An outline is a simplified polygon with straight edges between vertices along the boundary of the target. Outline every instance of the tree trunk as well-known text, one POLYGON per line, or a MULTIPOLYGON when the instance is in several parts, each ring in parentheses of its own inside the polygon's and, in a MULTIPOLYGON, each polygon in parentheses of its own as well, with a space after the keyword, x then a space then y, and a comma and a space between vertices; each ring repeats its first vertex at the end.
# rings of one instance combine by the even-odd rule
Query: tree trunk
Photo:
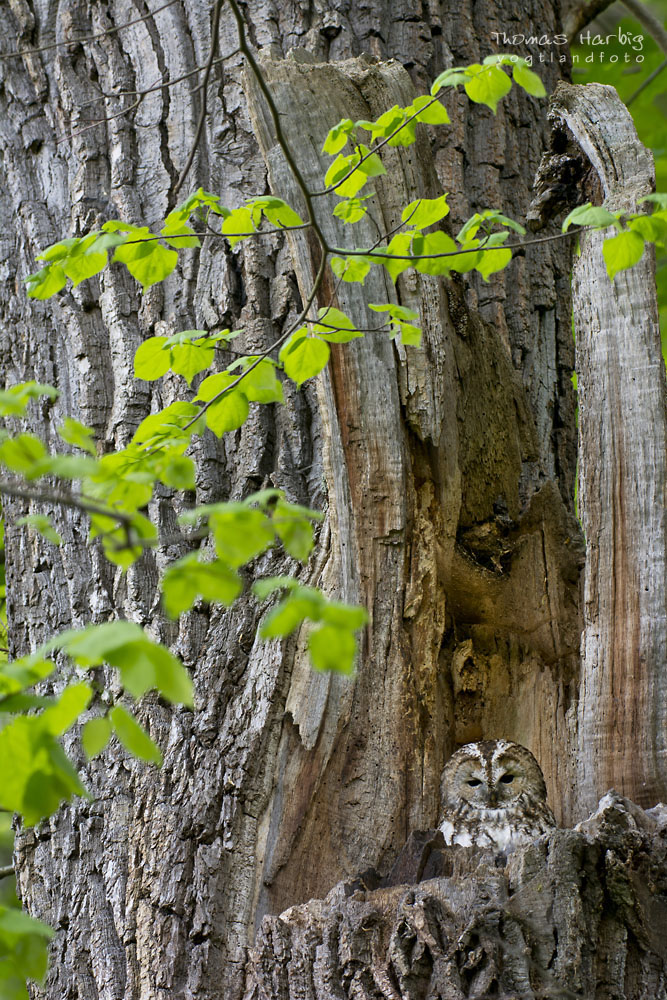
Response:
MULTIPOLYGON (((371 617, 355 680, 311 673, 302 640, 264 643, 254 638, 260 611, 246 595, 230 611, 199 606, 174 626, 159 615, 157 580, 166 555, 148 555, 124 577, 108 566, 76 517, 52 511, 65 545, 57 550, 13 525, 25 507, 7 501, 7 560, 12 651, 18 655, 61 628, 122 615, 138 621, 174 648, 193 671, 197 693, 195 713, 146 699, 143 718, 166 755, 160 773, 129 759, 116 745, 82 771, 96 801, 75 803, 18 840, 19 888, 29 910, 57 928, 45 998, 238 998, 244 993, 246 955, 262 916, 327 893, 335 883, 370 865, 388 869, 411 831, 436 823, 441 766, 456 745, 480 738, 506 737, 530 746, 542 764, 556 816, 566 825, 582 817, 575 796, 579 671, 581 537, 573 512, 575 442, 568 248, 559 240, 529 247, 487 285, 474 278, 402 277, 400 301, 420 306, 426 346, 404 352, 378 334, 338 348, 317 387, 287 388, 285 408, 256 408, 242 430, 218 442, 206 435, 197 446, 199 503, 242 495, 268 484, 327 514, 303 580, 367 604, 371 617)), ((152 224, 176 203, 173 188, 190 150, 202 99, 191 77, 143 98, 116 95, 182 77, 206 61, 210 43, 211 5, 187 0, 110 35, 2 62, 0 192, 5 234, 19 218, 19 235, 2 242, 2 374, 9 383, 33 377, 61 388, 60 401, 43 408, 34 429, 52 444, 56 426, 68 413, 95 428, 105 450, 124 445, 142 418, 183 391, 174 378, 150 385, 132 379, 132 354, 145 336, 191 328, 244 327, 241 350, 265 349, 291 323, 305 290, 313 267, 306 244, 267 237, 233 251, 216 241, 184 255, 173 278, 141 295, 127 274, 116 267, 45 304, 27 301, 20 283, 39 249, 112 217, 152 224)), ((264 62, 300 164, 315 172, 323 135, 341 117, 368 117, 426 87, 443 68, 482 59, 509 22, 529 33, 558 33, 557 5, 442 3, 442 11, 373 2, 323 12, 300 5, 258 3, 246 11, 251 40, 275 58, 264 62), (344 62, 363 53, 397 63, 344 62), (294 46, 308 55, 281 61, 294 46)), ((473 211, 492 206, 521 221, 529 208, 533 176, 548 138, 545 105, 514 89, 493 114, 456 93, 447 100, 452 126, 425 132, 408 154, 394 154, 395 180, 377 185, 376 211, 390 224, 403 200, 449 190, 452 232, 473 211)), ((266 190, 267 174, 248 111, 248 98, 273 183, 289 186, 250 83, 244 82, 233 21, 223 10, 219 51, 230 58, 214 67, 203 136, 186 189, 202 185, 231 206, 266 190)), ((123 1, 13 2, 0 10, 3 51, 67 41, 120 26, 149 11, 123 1)), ((362 302, 390 300, 396 292, 375 276, 360 290, 339 292, 339 303, 360 317, 362 302)), ((163 495, 152 504, 152 514, 168 532, 181 503, 163 495)), ((259 574, 295 571, 289 559, 271 554, 253 568, 259 574)), ((551 91, 565 67, 554 60, 537 68, 551 91)))

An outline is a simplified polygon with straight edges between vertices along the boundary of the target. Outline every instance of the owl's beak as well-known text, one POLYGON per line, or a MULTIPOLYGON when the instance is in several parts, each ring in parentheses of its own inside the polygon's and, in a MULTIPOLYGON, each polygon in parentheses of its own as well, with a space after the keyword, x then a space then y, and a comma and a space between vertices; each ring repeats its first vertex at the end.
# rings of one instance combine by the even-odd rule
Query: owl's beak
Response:
POLYGON ((493 808, 497 807, 497 790, 490 790, 488 797, 488 803, 489 807, 493 808))

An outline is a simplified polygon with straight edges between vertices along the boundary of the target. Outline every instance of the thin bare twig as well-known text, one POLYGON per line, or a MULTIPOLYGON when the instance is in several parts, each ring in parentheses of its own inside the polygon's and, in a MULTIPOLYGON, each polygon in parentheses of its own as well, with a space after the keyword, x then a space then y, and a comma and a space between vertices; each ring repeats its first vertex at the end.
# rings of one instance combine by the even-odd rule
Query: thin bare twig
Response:
POLYGON ((484 247, 484 243, 477 247, 433 254, 407 255, 380 253, 373 250, 352 250, 333 247, 330 252, 337 254, 351 256, 368 256, 380 260, 405 260, 414 261, 459 256, 459 255, 478 252, 483 249, 487 252, 506 249, 514 250, 524 248, 533 245, 573 236, 589 229, 591 227, 582 227, 576 230, 571 229, 566 232, 528 240, 521 243, 484 247))
MULTIPOLYGON (((197 74, 206 68, 206 64, 201 64, 194 69, 178 77, 160 82, 148 88, 141 90, 125 90, 110 94, 102 93, 96 98, 81 105, 80 108, 86 107, 95 103, 102 99, 109 100, 126 96, 143 96, 173 86, 197 74)), ((238 48, 230 53, 216 58, 213 62, 213 65, 220 63, 238 53, 238 48)))
MULTIPOLYGON (((629 11, 649 33, 667 56, 667 31, 657 17, 642 3, 637 0, 623 0, 624 5, 629 11)), ((629 98, 626 102, 626 107, 634 102, 640 95, 667 66, 667 57, 641 84, 629 98)))
POLYGON ((54 503, 90 514, 97 514, 118 521, 128 529, 132 526, 132 516, 125 513, 98 503, 83 496, 46 488, 42 489, 32 489, 4 480, 0 480, 0 495, 5 495, 23 499, 54 503))
POLYGON ((667 67, 667 58, 642 82, 642 83, 633 93, 626 102, 626 106, 630 106, 641 94, 667 67))
POLYGON ((0 867, 0 879, 12 876, 15 874, 14 866, 10 865, 4 867, 0 867))
POLYGON ((173 5, 180 0, 169 0, 165 4, 146 14, 123 24, 91 35, 65 41, 52 43, 35 48, 19 50, 4 54, 0 54, 0 61, 39 53, 70 45, 75 45, 93 41, 103 37, 110 36, 127 28, 147 20, 156 14, 173 5))
POLYGON ((127 108, 113 114, 92 122, 86 125, 82 128, 74 132, 61 136, 56 139, 56 144, 75 138, 93 128, 123 116, 130 113, 139 106, 144 96, 141 96, 127 108))
POLYGON ((210 52, 205 67, 203 79, 199 87, 202 92, 200 113, 194 137, 187 160, 175 185, 173 190, 176 195, 184 183, 192 165, 201 136, 205 120, 207 107, 207 87, 219 43, 219 28, 221 12, 224 0, 216 0, 213 17, 210 52))

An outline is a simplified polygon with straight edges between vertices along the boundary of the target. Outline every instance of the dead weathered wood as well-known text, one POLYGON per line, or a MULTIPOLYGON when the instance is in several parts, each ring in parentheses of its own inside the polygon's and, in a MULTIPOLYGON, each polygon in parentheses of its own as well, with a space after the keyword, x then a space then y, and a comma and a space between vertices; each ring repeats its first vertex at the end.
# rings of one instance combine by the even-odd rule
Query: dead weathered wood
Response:
POLYGON ((613 792, 603 798, 596 813, 574 830, 557 830, 505 858, 477 848, 445 847, 441 836, 412 838, 404 852, 401 884, 391 877, 378 889, 367 877, 338 884, 324 899, 314 900, 263 920, 248 966, 245 1000, 339 1000, 343 997, 378 998, 385 1000, 489 1000, 590 1000, 594 997, 619 1000, 651 1000, 667 996, 667 806, 661 805, 647 812, 613 792))
MULTIPOLYGON (((580 808, 587 808, 610 784, 645 806, 667 796, 667 627, 665 596, 667 584, 667 388, 658 321, 654 253, 647 247, 640 263, 609 281, 602 253, 603 243, 615 230, 583 235, 573 274, 573 303, 577 356, 579 415, 579 506, 586 542, 581 679, 579 693, 578 779, 576 793, 580 808)), ((655 189, 652 157, 637 137, 632 120, 613 88, 597 85, 578 87, 560 84, 551 102, 556 161, 579 158, 583 179, 582 198, 589 197, 613 211, 637 212, 641 198, 655 189)))

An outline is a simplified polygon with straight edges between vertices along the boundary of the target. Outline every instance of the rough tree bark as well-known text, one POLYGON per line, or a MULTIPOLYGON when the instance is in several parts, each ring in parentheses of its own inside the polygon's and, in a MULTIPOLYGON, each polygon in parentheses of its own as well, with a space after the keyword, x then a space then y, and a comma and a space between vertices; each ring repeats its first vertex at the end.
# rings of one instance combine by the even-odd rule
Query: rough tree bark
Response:
POLYGON ((574 830, 559 830, 515 851, 503 865, 493 852, 472 848, 446 848, 440 831, 412 835, 394 868, 384 880, 372 872, 337 885, 325 898, 292 907, 280 916, 265 916, 250 963, 246 1000, 336 1000, 347 996, 391 1000, 572 1000, 592 998, 650 1000, 667 996, 667 878, 667 808, 663 804, 647 811, 613 793, 602 798, 598 811, 574 830))
MULTIPOLYGON (((17 842, 20 892, 31 911, 57 930, 45 998, 239 998, 245 989, 246 954, 262 916, 327 893, 336 882, 371 865, 388 869, 411 831, 434 825, 442 763, 458 743, 503 736, 528 745, 542 762, 556 815, 566 824, 582 817, 575 796, 579 674, 581 536, 573 512, 575 445, 568 249, 558 241, 530 247, 487 286, 474 279, 407 279, 398 284, 402 301, 419 303, 427 335, 423 352, 403 352, 375 337, 343 347, 316 389, 289 391, 284 409, 258 408, 238 434, 199 442, 198 502, 239 496, 267 484, 328 513, 303 579, 367 604, 372 616, 355 681, 311 674, 301 640, 263 644, 254 638, 260 612, 248 597, 228 611, 200 606, 174 626, 160 616, 156 581, 166 555, 147 556, 123 578, 82 542, 86 526, 69 514, 51 512, 65 544, 57 550, 14 526, 24 506, 6 502, 11 650, 18 655, 58 629, 121 615, 137 620, 176 650, 193 670, 198 698, 194 714, 146 700, 144 720, 166 753, 160 773, 132 761, 115 746, 84 771, 96 801, 75 803, 17 842)), ((190 328, 244 327, 243 350, 267 347, 295 316, 300 301, 289 246, 272 236, 231 251, 216 241, 183 258, 177 274, 142 297, 126 274, 115 268, 44 305, 26 300, 20 281, 43 246, 114 216, 150 224, 174 205, 173 187, 190 149, 201 99, 192 78, 151 93, 133 111, 130 92, 181 77, 205 61, 210 44, 211 4, 187 0, 166 6, 121 0, 15 0, 0 9, 2 51, 77 39, 155 12, 133 28, 0 63, 0 208, 2 215, 1 375, 10 382, 33 377, 60 387, 60 401, 43 409, 34 429, 53 443, 57 423, 68 413, 94 427, 105 449, 125 444, 142 417, 182 391, 175 380, 148 385, 131 379, 132 354, 144 336, 190 328)), ((557 3, 385 3, 321 6, 259 1, 246 9, 252 42, 273 56, 271 75, 303 165, 316 163, 314 146, 339 116, 366 117, 429 83, 445 67, 481 59, 509 22, 550 37, 559 30, 557 3), (326 70, 294 57, 289 73, 281 61, 296 46, 324 64, 368 54, 395 65, 349 64, 326 70)), ((496 116, 458 95, 447 101, 453 126, 426 135, 408 156, 395 158, 402 178, 396 189, 378 184, 378 210, 389 220, 405 191, 450 192, 453 228, 474 210, 494 206, 521 220, 529 208, 533 176, 549 137, 544 105, 512 90, 496 116)), ((223 12, 219 50, 230 58, 214 67, 203 137, 187 187, 202 185, 231 205, 267 189, 267 172, 251 125, 233 21, 223 12)), ((152 513, 168 531, 183 500, 157 497, 152 513)), ((264 575, 296 568, 273 555, 252 569, 264 575)), ((548 61, 540 71, 550 91, 567 67, 548 61)), ((294 265, 302 282, 313 265, 299 244, 294 265)), ((274 176, 270 134, 261 134, 259 106, 253 112, 274 176)), ((395 294, 380 284, 368 286, 367 302, 395 294)))

